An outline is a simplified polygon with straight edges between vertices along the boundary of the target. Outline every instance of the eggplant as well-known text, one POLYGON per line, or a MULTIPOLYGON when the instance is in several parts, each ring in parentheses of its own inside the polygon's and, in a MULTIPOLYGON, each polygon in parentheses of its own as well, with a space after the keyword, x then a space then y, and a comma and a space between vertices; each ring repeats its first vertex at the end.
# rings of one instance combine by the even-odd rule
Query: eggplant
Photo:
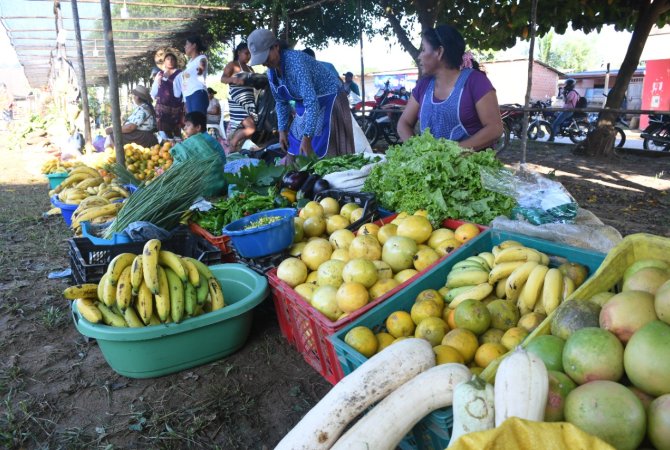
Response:
POLYGON ((298 191, 305 182, 309 177, 309 172, 305 171, 292 171, 283 176, 282 182, 282 186, 290 189, 296 191, 298 191))
POLYGON ((297 199, 303 198, 307 198, 311 199, 312 198, 314 186, 318 180, 322 178, 317 174, 311 174, 305 181, 300 188, 297 194, 297 199))
POLYGON ((314 197, 326 190, 330 189, 330 185, 328 181, 322 178, 316 181, 313 188, 312 195, 314 197))

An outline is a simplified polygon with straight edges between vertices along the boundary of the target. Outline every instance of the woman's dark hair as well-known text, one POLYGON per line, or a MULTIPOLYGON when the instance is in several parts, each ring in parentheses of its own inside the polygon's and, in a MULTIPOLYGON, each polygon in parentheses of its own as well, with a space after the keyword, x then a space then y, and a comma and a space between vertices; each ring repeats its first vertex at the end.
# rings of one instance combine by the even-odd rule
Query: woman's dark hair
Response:
POLYGON ((191 35, 186 38, 186 41, 196 45, 197 51, 200 53, 207 51, 207 47, 202 40, 200 36, 196 35, 191 35))
MULTIPOLYGON (((465 41, 461 35, 454 27, 444 24, 434 28, 428 28, 422 35, 434 49, 441 47, 444 49, 442 60, 446 62, 449 68, 459 68, 463 62, 463 56, 465 52, 465 41)), ((473 60, 472 65, 474 69, 479 70, 479 64, 473 60)))
POLYGON ((152 102, 144 100, 145 99, 140 98, 141 102, 142 102, 140 106, 145 105, 147 106, 151 114, 155 119, 156 117, 155 109, 154 107, 152 103, 152 102))
POLYGON ((195 127, 199 126, 201 131, 202 132, 206 131, 207 120, 206 115, 199 111, 193 111, 185 114, 185 122, 191 122, 195 127))
POLYGON ((287 41, 283 39, 277 39, 277 45, 279 45, 279 50, 285 50, 290 49, 290 47, 287 41))
POLYGON ((316 58, 314 50, 313 50, 310 48, 306 48, 302 50, 302 52, 312 57, 312 58, 316 58))
POLYGON ((241 42, 241 43, 237 45, 233 52, 233 61, 238 61, 239 59, 239 52, 243 50, 248 49, 248 46, 246 42, 241 42))

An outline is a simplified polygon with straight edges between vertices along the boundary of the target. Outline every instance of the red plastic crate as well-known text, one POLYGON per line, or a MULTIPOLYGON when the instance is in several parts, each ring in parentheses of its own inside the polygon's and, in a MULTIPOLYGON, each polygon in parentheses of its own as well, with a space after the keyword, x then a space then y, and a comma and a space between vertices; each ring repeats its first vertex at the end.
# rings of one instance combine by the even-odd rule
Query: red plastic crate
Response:
MULTIPOLYGON (((288 342, 292 345, 303 355, 304 359, 328 381, 335 384, 344 377, 336 352, 328 337, 342 329, 365 313, 386 300, 410 284, 423 273, 450 256, 450 253, 441 258, 432 265, 393 289, 344 318, 334 322, 329 319, 304 300, 295 290, 277 277, 277 269, 273 268, 266 273, 272 292, 272 296, 281 332, 288 342)), ((373 223, 381 226, 392 221, 397 214, 379 220, 373 223)), ((450 221, 448 227, 453 229, 464 222, 450 221)))
POLYGON ((222 263, 228 263, 237 262, 232 249, 229 245, 230 237, 226 235, 215 236, 207 230, 202 227, 195 222, 189 222, 189 228, 193 233, 202 237, 220 249, 222 253, 222 263))

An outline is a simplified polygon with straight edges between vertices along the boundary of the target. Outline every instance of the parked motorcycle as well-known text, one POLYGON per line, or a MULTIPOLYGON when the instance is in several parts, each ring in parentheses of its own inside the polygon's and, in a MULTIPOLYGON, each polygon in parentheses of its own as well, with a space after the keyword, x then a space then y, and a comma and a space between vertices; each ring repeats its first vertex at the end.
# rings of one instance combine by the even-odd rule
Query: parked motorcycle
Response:
POLYGON ((670 151, 670 115, 657 115, 653 114, 649 116, 649 124, 643 131, 641 135, 643 139, 643 147, 645 150, 666 151, 670 151))
MULTIPOLYGON (((407 97, 402 95, 401 91, 395 91, 390 89, 390 83, 388 80, 383 87, 374 95, 375 101, 369 114, 361 118, 361 127, 371 145, 373 145, 382 137, 390 144, 395 144, 399 143, 400 139, 397 133, 397 122, 402 112, 402 108, 407 104, 407 97)), ((369 106, 370 102, 366 102, 366 111, 369 106)), ((354 109, 361 109, 357 104, 354 109)))

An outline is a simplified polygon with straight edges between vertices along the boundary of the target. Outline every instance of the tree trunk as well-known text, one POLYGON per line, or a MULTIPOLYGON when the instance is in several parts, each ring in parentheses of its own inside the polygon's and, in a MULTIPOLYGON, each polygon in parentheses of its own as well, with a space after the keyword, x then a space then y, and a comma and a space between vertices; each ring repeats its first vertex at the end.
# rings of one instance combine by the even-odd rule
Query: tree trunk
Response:
MULTIPOLYGON (((618 73, 614 87, 608 94, 605 108, 620 108, 629 83, 639 63, 646 41, 653 26, 658 20, 660 16, 670 8, 670 0, 646 0, 641 2, 638 12, 638 18, 624 59, 618 73)), ((607 111, 602 111, 599 116, 597 126, 589 135, 586 140, 576 146, 574 152, 591 156, 609 156, 613 154, 615 138, 615 130, 613 125, 618 114, 607 111)))

